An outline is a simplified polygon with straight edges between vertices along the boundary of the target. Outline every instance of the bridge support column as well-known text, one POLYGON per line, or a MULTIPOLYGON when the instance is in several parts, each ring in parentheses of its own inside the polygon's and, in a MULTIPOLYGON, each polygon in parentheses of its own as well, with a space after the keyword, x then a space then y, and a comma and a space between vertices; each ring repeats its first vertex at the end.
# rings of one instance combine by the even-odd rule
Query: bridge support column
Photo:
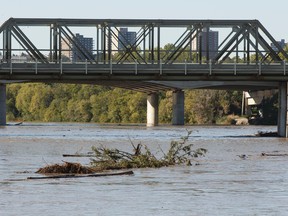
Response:
POLYGON ((0 84, 0 126, 6 125, 6 85, 4 84, 0 84))
POLYGON ((147 127, 151 127, 159 125, 158 124, 158 93, 151 93, 153 94, 149 94, 147 98, 147 127))
POLYGON ((279 95, 278 102, 279 100, 278 117, 278 135, 281 137, 287 137, 287 82, 280 82, 279 87, 279 95))
POLYGON ((175 125, 184 125, 184 92, 180 90, 181 91, 177 91, 173 92, 173 107, 172 124, 175 125))

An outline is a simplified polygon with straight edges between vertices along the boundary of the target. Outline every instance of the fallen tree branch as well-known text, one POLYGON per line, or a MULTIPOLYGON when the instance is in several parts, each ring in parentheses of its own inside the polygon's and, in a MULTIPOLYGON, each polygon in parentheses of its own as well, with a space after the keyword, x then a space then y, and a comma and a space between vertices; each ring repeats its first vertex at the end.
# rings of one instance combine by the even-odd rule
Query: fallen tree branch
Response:
POLYGON ((288 156, 288 153, 262 153, 261 156, 288 156))
POLYGON ((267 132, 263 131, 257 131, 259 132, 255 135, 258 137, 278 137, 278 135, 279 137, 278 132, 270 132, 272 131, 269 132, 265 131, 267 132))
POLYGON ((130 141, 133 148, 134 154, 118 150, 119 149, 112 149, 106 148, 102 146, 98 147, 92 147, 92 149, 97 157, 91 158, 91 164, 93 168, 98 171, 105 170, 125 169, 138 168, 157 168, 165 166, 171 166, 179 164, 184 164, 191 165, 191 160, 199 156, 204 156, 207 150, 203 148, 195 149, 193 148, 193 144, 188 144, 188 139, 192 132, 187 130, 187 135, 183 137, 178 141, 171 141, 169 151, 165 154, 161 148, 163 154, 163 158, 157 158, 146 145, 139 143, 136 147, 130 139, 130 141))
POLYGON ((132 171, 124 171, 124 172, 106 173, 97 173, 93 174, 79 175, 75 174, 57 175, 48 176, 34 177, 27 177, 28 180, 48 179, 53 179, 70 178, 76 178, 93 177, 100 177, 111 176, 128 175, 132 175, 135 173, 132 171))
POLYGON ((89 154, 64 154, 61 156, 66 157, 95 157, 95 155, 89 154))

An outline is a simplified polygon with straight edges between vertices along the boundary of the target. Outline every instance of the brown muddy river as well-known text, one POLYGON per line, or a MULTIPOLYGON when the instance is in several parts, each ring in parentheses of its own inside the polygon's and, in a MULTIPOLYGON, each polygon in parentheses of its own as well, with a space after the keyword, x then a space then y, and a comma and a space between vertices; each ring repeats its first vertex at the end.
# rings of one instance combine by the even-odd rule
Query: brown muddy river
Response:
POLYGON ((263 152, 267 153, 280 154, 288 153, 288 140, 281 138, 270 138, 252 137, 258 131, 276 131, 276 126, 210 126, 164 127, 148 128, 141 126, 122 126, 87 124, 39 124, 25 123, 20 126, 9 126, 0 128, 0 215, 108 215, 161 215, 165 216, 209 215, 287 215, 288 209, 288 156, 260 156, 263 152), (168 148, 171 141, 186 135, 186 129, 193 131, 190 141, 195 144, 195 148, 202 147, 208 149, 206 156, 195 160, 201 165, 168 167, 157 169, 135 169, 133 176, 116 176, 93 178, 26 180, 27 176, 39 176, 33 172, 47 164, 62 163, 62 160, 89 164, 89 158, 63 158, 62 154, 86 153, 91 150, 91 146, 104 145, 108 147, 115 147, 127 151, 132 150, 129 138, 136 144, 140 142, 152 149, 157 155, 161 156, 160 146, 164 151, 168 148), (248 156, 243 159, 237 155, 244 155, 248 156))

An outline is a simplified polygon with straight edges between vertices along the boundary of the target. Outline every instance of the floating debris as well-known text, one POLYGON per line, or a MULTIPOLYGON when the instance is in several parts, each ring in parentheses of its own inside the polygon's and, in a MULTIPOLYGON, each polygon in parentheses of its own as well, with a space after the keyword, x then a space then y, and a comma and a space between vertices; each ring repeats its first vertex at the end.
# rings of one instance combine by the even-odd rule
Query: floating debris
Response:
MULTIPOLYGON (((127 152, 117 149, 113 149, 107 148, 103 146, 99 147, 92 147, 92 152, 88 154, 83 155, 78 153, 74 155, 66 155, 64 156, 80 157, 89 156, 91 160, 91 166, 84 166, 79 163, 64 162, 63 164, 59 164, 49 165, 39 169, 36 173, 48 175, 53 174, 66 174, 67 177, 73 177, 80 174, 92 174, 96 172, 101 172, 109 170, 115 170, 137 168, 157 168, 165 166, 170 166, 177 165, 181 164, 192 165, 191 161, 195 158, 200 156, 204 156, 207 150, 203 148, 194 149, 192 143, 188 143, 188 139, 192 131, 187 131, 188 135, 183 137, 178 141, 173 141, 170 143, 170 147, 167 153, 164 153, 162 149, 163 157, 159 159, 153 154, 147 146, 140 143, 136 146, 130 141, 133 147, 132 153, 127 152)), ((199 165, 198 161, 196 165, 199 165)))
POLYGON ((267 132, 259 131, 258 132, 256 135, 256 136, 261 137, 279 137, 278 133, 276 132, 269 132, 265 131, 267 132))
POLYGON ((203 148, 193 149, 193 144, 188 143, 188 139, 192 131, 187 131, 188 135, 183 137, 178 141, 173 141, 170 143, 170 147, 167 153, 165 153, 161 150, 164 155, 162 158, 158 159, 150 150, 147 146, 140 143, 136 146, 131 142, 133 149, 133 153, 125 152, 117 149, 113 149, 102 147, 91 147, 95 154, 95 158, 91 158, 92 168, 98 171, 105 170, 129 169, 134 168, 158 168, 160 167, 177 165, 181 164, 192 165, 191 161, 195 158, 200 156, 204 156, 207 151, 208 150, 203 148))
POLYGON ((249 157, 245 154, 241 154, 243 155, 237 155, 239 158, 244 159, 244 160, 248 158, 249 157))
POLYGON ((88 174, 93 173, 96 171, 91 168, 86 166, 84 166, 79 163, 64 162, 63 164, 58 164, 48 165, 36 171, 36 173, 43 174, 72 174, 88 174))
POLYGON ((64 154, 61 156, 66 157, 94 157, 92 156, 96 157, 92 154, 64 154))
POLYGON ((26 170, 24 171, 15 172, 18 174, 22 174, 31 173, 31 171, 26 170))
POLYGON ((52 179, 69 178, 76 178, 93 177, 98 177, 111 176, 128 175, 132 175, 135 173, 132 171, 125 171, 123 172, 119 172, 101 173, 97 173, 81 175, 77 174, 66 174, 59 175, 45 176, 37 177, 39 176, 33 177, 27 177, 28 180, 48 179, 52 179))
POLYGON ((283 156, 288 156, 288 153, 261 153, 261 156, 270 156, 274 157, 274 156, 278 157, 283 156))

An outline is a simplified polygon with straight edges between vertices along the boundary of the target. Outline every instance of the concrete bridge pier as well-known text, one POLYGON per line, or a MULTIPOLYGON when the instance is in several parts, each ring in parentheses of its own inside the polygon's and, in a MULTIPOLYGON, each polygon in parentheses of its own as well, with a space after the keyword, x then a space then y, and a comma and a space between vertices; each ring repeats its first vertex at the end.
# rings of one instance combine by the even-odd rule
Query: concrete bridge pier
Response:
POLYGON ((173 106, 172 125, 184 125, 184 92, 182 90, 178 91, 180 90, 173 92, 173 106))
POLYGON ((158 124, 158 114, 159 100, 158 93, 152 93, 148 95, 147 100, 147 127, 151 127, 159 125, 158 124))
POLYGON ((279 85, 279 95, 278 102, 279 100, 278 117, 278 135, 281 137, 286 137, 287 139, 287 82, 280 82, 279 85))
POLYGON ((6 125, 6 85, 4 84, 0 84, 0 126, 6 125))

